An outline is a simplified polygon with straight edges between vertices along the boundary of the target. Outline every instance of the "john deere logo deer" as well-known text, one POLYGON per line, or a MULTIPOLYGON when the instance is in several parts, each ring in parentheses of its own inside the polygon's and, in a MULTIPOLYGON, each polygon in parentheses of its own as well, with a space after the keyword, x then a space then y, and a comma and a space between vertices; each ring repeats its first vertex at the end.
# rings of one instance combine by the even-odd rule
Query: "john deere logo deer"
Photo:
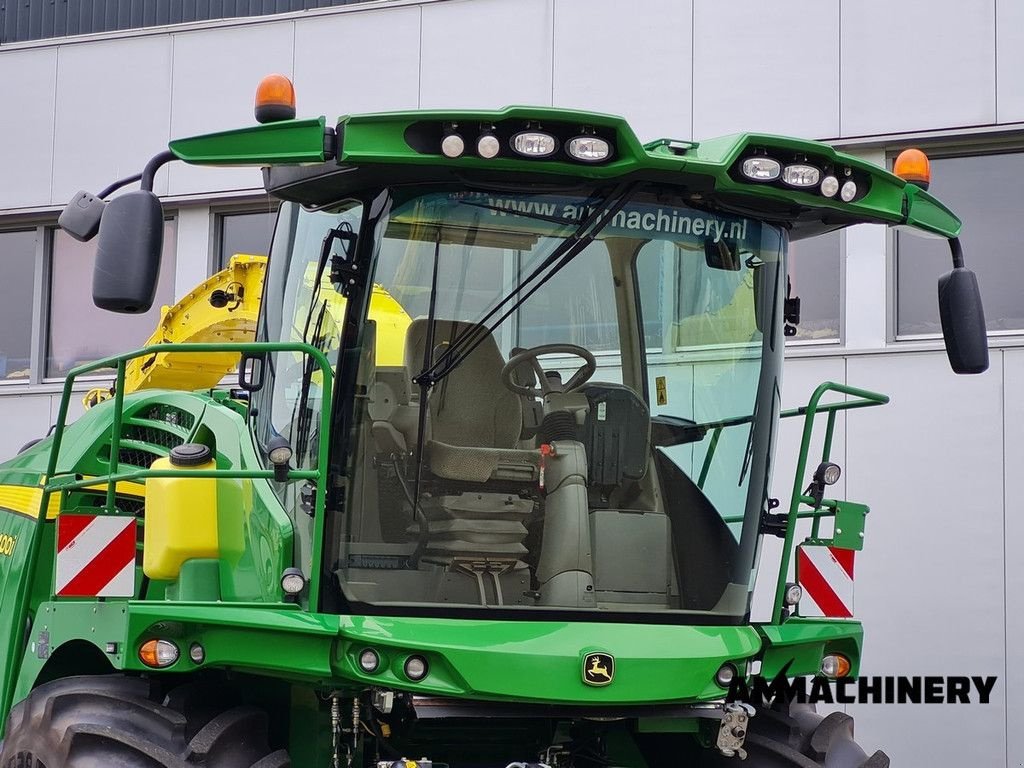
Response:
POLYGON ((614 675, 614 657, 605 653, 591 653, 585 656, 583 663, 583 679, 586 684, 593 686, 605 686, 612 682, 614 675))

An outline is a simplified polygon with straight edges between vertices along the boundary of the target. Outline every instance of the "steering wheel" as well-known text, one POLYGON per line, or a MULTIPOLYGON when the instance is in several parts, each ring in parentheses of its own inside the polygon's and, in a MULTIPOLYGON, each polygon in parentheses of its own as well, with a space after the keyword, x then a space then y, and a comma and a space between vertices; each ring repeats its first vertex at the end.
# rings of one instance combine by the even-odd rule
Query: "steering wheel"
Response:
POLYGON ((548 394, 571 391, 586 383, 596 371, 596 361, 592 353, 583 347, 571 344, 546 344, 527 349, 511 357, 501 370, 501 379, 504 386, 514 393, 525 397, 542 398, 548 394), (583 363, 564 384, 556 380, 549 379, 539 361, 540 356, 551 354, 571 355, 581 359, 583 363), (540 386, 534 387, 517 383, 513 377, 517 368, 527 362, 531 364, 540 386))

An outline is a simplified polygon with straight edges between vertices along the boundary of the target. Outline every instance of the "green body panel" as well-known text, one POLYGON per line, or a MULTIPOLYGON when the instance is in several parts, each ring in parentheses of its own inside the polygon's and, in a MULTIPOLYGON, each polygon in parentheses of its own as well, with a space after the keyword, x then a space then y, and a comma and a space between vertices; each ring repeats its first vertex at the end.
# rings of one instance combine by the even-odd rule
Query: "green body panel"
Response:
POLYGON ((762 658, 762 676, 772 678, 784 669, 789 676, 808 676, 818 674, 822 657, 827 652, 840 652, 851 661, 851 677, 855 677, 859 670, 860 651, 863 639, 863 628, 859 621, 830 619, 792 617, 782 624, 760 624, 755 626, 764 640, 765 646, 762 658))
POLYGON ((292 120, 174 140, 169 143, 169 149, 179 159, 194 165, 257 165, 323 162, 326 158, 325 147, 325 118, 292 120))
POLYGON ((636 704, 721 698, 725 691, 713 683, 714 673, 725 660, 739 661, 754 655, 760 648, 759 638, 751 626, 713 627, 572 622, 500 621, 366 617, 341 617, 342 638, 335 661, 341 674, 371 684, 403 688, 401 668, 410 651, 418 651, 427 658, 432 674, 414 689, 437 695, 572 704, 636 704), (615 684, 605 687, 589 687, 582 680, 584 655, 598 650, 615 656, 615 684), (378 650, 384 660, 384 671, 368 676, 357 667, 358 653, 367 646, 378 650))

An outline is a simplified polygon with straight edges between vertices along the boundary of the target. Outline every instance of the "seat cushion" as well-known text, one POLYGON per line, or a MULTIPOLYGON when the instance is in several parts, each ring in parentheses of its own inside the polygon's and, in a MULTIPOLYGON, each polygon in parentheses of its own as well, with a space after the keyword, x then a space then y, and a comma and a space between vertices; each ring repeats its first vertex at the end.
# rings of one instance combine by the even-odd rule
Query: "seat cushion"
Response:
POLYGON ((539 481, 540 452, 536 450, 485 448, 457 446, 433 440, 428 443, 429 468, 435 476, 450 480, 483 483, 492 480, 518 481, 526 483, 539 481))

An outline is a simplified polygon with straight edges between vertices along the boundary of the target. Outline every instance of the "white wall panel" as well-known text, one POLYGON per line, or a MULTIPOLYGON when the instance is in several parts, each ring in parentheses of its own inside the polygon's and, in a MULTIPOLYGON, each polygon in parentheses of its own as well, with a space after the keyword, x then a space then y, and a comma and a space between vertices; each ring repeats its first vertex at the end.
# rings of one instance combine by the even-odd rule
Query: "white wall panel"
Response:
POLYGON ((423 6, 421 61, 420 105, 424 108, 499 108, 510 105, 550 105, 552 97, 552 15, 551 0, 453 0, 423 6))
POLYGON ((996 0, 996 24, 997 36, 996 43, 997 121, 1001 123, 1024 121, 1024 79, 1021 75, 1024 70, 1024 4, 1018 0, 996 0))
MULTIPOLYGON (((66 203, 80 188, 96 193, 112 181, 139 172, 151 157, 165 149, 169 138, 171 58, 171 37, 162 35, 61 46, 58 52, 56 131, 54 144, 53 197, 56 203, 66 203)), ((154 188, 157 194, 167 194, 167 174, 165 170, 157 175, 154 188)))
POLYGON ((46 204, 50 202, 56 78, 56 48, 16 51, 0 51, 0 104, 5 105, 0 111, 0 167, 2 174, 0 185, 0 208, 14 208, 46 204))
POLYGON ((299 115, 326 115, 330 124, 339 116, 352 113, 416 109, 419 96, 420 24, 421 10, 417 6, 378 11, 340 14, 336 16, 320 16, 296 22, 295 41, 295 81, 299 115))
POLYGON ((726 3, 715 0, 694 0, 693 79, 693 135, 697 140, 744 131, 792 134, 812 138, 832 137, 839 135, 839 0, 786 0, 769 4, 755 0, 736 0, 726 3))
MULTIPOLYGON (((173 36, 173 70, 171 90, 171 138, 248 126, 254 123, 253 106, 256 87, 263 76, 275 72, 292 76, 294 24, 288 22, 271 23, 182 33, 173 36)), ((174 162, 170 167, 170 193, 175 194, 207 192, 240 188, 262 188, 262 178, 258 169, 199 168, 174 162)))
MULTIPOLYGON (((851 498, 869 503, 865 550, 857 556, 857 613, 865 625, 865 647, 861 672, 866 675, 1003 675, 1004 641, 1002 439, 1002 376, 1000 355, 994 355, 989 373, 959 377, 951 373, 943 352, 920 354, 858 356, 847 359, 849 383, 889 393, 893 401, 887 407, 864 410, 848 418, 847 492, 851 498)), ((895 765, 1002 765, 1004 758, 1004 685, 1000 681, 989 706, 875 705, 850 706, 861 741, 887 750, 895 765)))
POLYGON ((624 13, 622 4, 613 0, 554 0, 554 75, 553 104, 562 108, 585 109, 625 116, 642 141, 664 137, 690 139, 691 125, 692 8, 690 0, 647 0, 631 5, 629 13, 624 13))
POLYGON ((995 122, 995 25, 993 0, 970 0, 934 2, 930 0, 859 0, 842 4, 841 93, 842 97, 841 132, 847 136, 977 125, 995 122))
MULTIPOLYGON (((1008 597, 1005 632, 1009 643, 1004 669, 999 672, 1005 677, 1007 723, 1024 723, 1024 668, 1021 664, 1020 639, 1024 634, 1024 615, 1021 598, 1024 593, 1024 558, 1020 555, 1024 534, 1024 396, 1024 350, 1015 349, 994 353, 993 357, 1003 358, 1005 423, 1002 439, 1005 450, 1003 471, 1004 491, 1005 592, 1008 597)), ((1024 766, 1024 743, 1018 738, 1007 738, 1007 766, 1024 766)))
POLYGON ((0 398, 0 423, 4 424, 2 444, 0 442, 0 461, 5 461, 14 456, 20 447, 31 440, 44 437, 50 427, 50 396, 43 394, 26 394, 10 395, 2 394, 0 398))

